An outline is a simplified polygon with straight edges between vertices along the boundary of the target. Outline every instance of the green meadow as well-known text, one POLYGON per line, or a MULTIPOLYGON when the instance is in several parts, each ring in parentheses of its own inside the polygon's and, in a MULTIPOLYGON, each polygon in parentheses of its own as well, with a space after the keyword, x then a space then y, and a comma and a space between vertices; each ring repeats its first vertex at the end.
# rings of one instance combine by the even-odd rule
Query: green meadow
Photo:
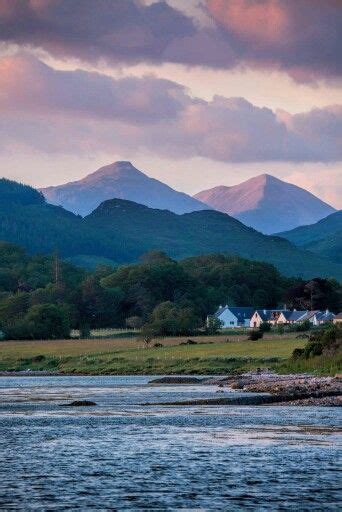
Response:
POLYGON ((221 336, 214 336, 191 338, 198 343, 191 345, 185 344, 188 338, 165 338, 156 340, 162 347, 146 347, 141 341, 132 338, 118 339, 67 340, 53 341, 8 341, 0 343, 0 370, 18 371, 27 369, 56 371, 67 374, 190 374, 221 374, 261 367, 277 368, 283 365, 285 369, 294 348, 302 348, 305 344, 304 340, 273 335, 257 341, 248 341, 245 336, 235 337, 231 340, 221 336))

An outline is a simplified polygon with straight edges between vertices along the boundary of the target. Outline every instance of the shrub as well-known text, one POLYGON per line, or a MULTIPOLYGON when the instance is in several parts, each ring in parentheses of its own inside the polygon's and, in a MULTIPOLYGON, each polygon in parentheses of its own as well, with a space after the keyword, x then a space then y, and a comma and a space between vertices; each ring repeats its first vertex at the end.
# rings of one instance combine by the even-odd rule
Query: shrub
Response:
POLYGON ((263 332, 262 332, 259 330, 252 330, 248 338, 250 340, 255 341, 260 339, 263 338, 263 332))
POLYGON ((265 332, 267 332, 271 331, 271 324, 267 322, 262 322, 260 325, 259 330, 264 333, 265 332))

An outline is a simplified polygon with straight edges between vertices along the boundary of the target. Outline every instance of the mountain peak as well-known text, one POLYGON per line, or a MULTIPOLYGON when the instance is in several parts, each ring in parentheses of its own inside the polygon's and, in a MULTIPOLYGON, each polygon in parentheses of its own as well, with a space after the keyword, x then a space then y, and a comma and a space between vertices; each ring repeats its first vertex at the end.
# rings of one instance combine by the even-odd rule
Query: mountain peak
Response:
POLYGON ((79 180, 55 187, 49 187, 42 190, 47 200, 53 204, 61 205, 68 210, 81 215, 87 215, 100 205, 104 201, 114 199, 130 200, 153 208, 170 210, 176 213, 185 213, 200 210, 207 210, 211 208, 184 193, 175 190, 163 183, 145 174, 139 170, 129 161, 116 161, 99 169, 79 180))
POLYGON ((135 168, 130 161, 117 161, 100 168, 94 172, 88 175, 80 181, 82 182, 89 181, 103 177, 118 177, 134 175, 139 175, 146 176, 142 172, 135 168))
POLYGON ((309 192, 295 185, 283 181, 267 173, 263 173, 237 185, 226 187, 217 187, 197 193, 194 197, 218 210, 233 216, 247 225, 265 233, 271 233, 288 230, 304 224, 311 224, 334 212, 333 208, 309 192), (278 226, 284 226, 280 230, 278 226))

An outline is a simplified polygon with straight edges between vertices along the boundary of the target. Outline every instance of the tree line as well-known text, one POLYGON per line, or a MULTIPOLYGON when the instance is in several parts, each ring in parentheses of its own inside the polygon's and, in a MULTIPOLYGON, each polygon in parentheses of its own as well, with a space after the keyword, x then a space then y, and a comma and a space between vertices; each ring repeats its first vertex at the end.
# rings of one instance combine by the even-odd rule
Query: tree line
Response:
POLYGON ((207 315, 213 313, 220 304, 240 306, 250 305, 256 309, 284 306, 285 301, 289 308, 306 309, 329 309, 336 312, 341 309, 341 285, 335 280, 317 278, 309 281, 284 277, 270 264, 248 260, 240 257, 217 254, 194 257, 176 261, 161 252, 151 252, 144 255, 138 263, 114 267, 101 266, 92 272, 79 268, 60 260, 57 254, 29 256, 21 247, 5 242, 0 242, 0 329, 2 336, 8 339, 48 339, 68 337, 71 329, 78 329, 85 335, 92 328, 119 327, 142 328, 146 334, 163 335, 191 334, 204 326, 207 315))

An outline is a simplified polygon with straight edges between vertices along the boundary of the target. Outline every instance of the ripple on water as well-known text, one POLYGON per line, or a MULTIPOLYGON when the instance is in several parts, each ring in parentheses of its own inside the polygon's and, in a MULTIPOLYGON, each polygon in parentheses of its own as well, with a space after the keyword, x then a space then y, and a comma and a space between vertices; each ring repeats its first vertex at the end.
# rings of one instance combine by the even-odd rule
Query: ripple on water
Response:
POLYGON ((197 386, 148 387, 146 377, 97 377, 35 378, 0 378, 0 509, 7 510, 162 510, 191 509, 240 511, 247 510, 333 511, 340 509, 338 477, 341 431, 340 410, 332 408, 261 407, 140 407, 140 403, 211 397, 216 392, 214 388, 197 386), (99 406, 88 408, 61 408, 58 404, 75 399, 91 399, 99 406))

